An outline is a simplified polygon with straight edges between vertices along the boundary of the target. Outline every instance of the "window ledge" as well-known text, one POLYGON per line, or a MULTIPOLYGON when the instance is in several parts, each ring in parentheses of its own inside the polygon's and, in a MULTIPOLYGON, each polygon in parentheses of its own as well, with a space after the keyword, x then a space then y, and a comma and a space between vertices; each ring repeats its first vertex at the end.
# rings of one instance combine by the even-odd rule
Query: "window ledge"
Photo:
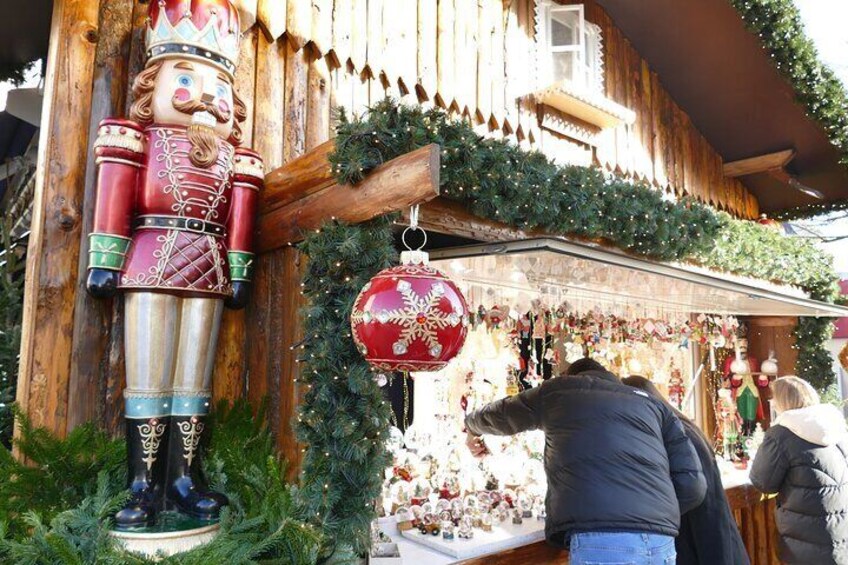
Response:
POLYGON ((621 124, 632 124, 636 118, 635 112, 597 93, 587 91, 574 85, 569 81, 562 81, 535 93, 535 97, 538 102, 546 104, 565 113, 602 128, 608 128, 615 127, 621 124))

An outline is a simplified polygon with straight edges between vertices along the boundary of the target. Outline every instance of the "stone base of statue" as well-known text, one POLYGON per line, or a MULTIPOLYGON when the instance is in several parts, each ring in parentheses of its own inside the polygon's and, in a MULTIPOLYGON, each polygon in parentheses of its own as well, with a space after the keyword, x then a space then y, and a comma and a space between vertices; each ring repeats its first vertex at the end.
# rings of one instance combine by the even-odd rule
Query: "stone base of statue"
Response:
POLYGON ((199 520, 172 512, 165 512, 160 514, 156 525, 145 528, 128 531, 114 530, 109 533, 120 542, 128 551, 148 558, 167 557, 178 553, 185 552, 209 542, 216 537, 220 528, 219 524, 199 520))

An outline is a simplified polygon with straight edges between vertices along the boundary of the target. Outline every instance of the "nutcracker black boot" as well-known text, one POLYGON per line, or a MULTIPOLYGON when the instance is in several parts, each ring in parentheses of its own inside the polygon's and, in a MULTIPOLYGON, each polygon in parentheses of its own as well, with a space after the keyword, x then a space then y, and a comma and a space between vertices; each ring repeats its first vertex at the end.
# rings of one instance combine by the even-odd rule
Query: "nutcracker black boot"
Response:
POLYGON ((228 504, 227 496, 208 489, 202 470, 203 436, 206 429, 206 415, 172 415, 172 421, 169 451, 167 505, 183 513, 202 520, 217 520, 222 507, 228 504))
POLYGON ((126 436, 128 452, 128 487, 131 493, 131 497, 122 509, 115 514, 115 527, 119 530, 132 530, 152 525, 163 504, 164 485, 167 459, 168 425, 169 416, 159 416, 145 419, 126 418, 126 436))

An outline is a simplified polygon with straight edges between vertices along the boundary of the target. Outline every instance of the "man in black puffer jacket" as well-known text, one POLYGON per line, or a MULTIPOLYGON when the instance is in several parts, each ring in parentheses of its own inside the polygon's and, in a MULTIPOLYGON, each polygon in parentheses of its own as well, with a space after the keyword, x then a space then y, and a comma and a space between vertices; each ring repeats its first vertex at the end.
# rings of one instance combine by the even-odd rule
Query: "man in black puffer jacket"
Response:
POLYGON ((469 435, 468 444, 475 455, 482 456, 487 451, 479 436, 483 434, 508 435, 540 428, 546 435, 545 466, 548 481, 546 537, 553 545, 571 548, 573 562, 611 563, 624 561, 641 564, 674 563, 674 538, 677 534, 681 515, 701 503, 707 489, 699 460, 679 420, 665 404, 621 383, 618 378, 593 360, 584 359, 572 364, 565 376, 548 380, 538 387, 493 403, 469 415, 465 422, 469 435))

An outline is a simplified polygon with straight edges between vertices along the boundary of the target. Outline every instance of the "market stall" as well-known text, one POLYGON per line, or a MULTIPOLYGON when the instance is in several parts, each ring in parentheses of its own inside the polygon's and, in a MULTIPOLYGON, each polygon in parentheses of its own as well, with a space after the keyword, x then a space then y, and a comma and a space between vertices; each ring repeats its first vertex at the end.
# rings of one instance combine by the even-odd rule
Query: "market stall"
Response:
POLYGON ((716 273, 690 266, 646 261, 596 246, 555 239, 532 239, 505 243, 452 248, 431 252, 430 264, 448 275, 464 294, 468 306, 467 335, 462 351, 441 370, 388 374, 377 382, 403 380, 403 399, 393 421, 389 444, 394 461, 386 470, 379 529, 400 544, 404 564, 432 551, 432 562, 450 563, 541 543, 544 537, 546 479, 543 466, 544 434, 538 430, 509 437, 485 437, 492 454, 481 461, 473 458, 464 445, 463 421, 466 414, 504 396, 517 394, 563 372, 571 362, 589 355, 620 376, 641 374, 654 382, 670 402, 696 421, 713 437, 726 485, 740 512, 751 496, 746 464, 754 456, 768 420, 767 384, 782 372, 774 355, 760 362, 747 355, 747 321, 774 316, 842 316, 845 309, 812 300, 798 289, 716 273))

